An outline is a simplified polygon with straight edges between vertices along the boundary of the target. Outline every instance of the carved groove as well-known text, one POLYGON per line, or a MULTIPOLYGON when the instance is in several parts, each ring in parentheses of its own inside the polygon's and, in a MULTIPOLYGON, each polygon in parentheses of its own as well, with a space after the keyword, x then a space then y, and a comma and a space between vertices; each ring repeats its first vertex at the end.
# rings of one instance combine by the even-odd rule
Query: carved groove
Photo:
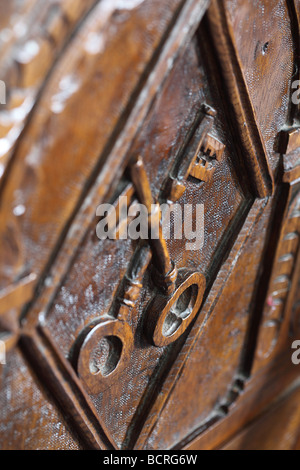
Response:
POLYGON ((258 340, 258 350, 257 355, 262 359, 268 359, 274 351, 281 334, 282 326, 285 320, 285 310, 286 304, 293 278, 294 271, 300 244, 300 216, 299 212, 300 200, 298 196, 291 206, 286 220, 284 223, 280 239, 276 256, 276 260, 273 268, 273 272, 268 291, 260 333, 258 340))

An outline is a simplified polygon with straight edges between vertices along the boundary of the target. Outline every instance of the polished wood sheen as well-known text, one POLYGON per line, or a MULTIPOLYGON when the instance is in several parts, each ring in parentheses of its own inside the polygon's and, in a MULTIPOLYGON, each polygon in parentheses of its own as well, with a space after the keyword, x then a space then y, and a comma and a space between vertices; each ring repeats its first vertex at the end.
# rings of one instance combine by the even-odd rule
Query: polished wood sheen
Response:
POLYGON ((293 359, 295 341, 300 341, 300 45, 300 0, 22 0, 0 0, 0 78, 7 92, 0 111, 0 449, 195 450, 300 449, 300 366, 293 359), (145 206, 145 240, 125 237, 129 221, 135 224, 139 205, 145 206), (98 237, 103 216, 116 224, 111 238, 98 237), (189 215, 198 240, 188 240, 187 227, 189 215), (176 220, 176 208, 187 216, 176 220), (105 215, 101 204, 110 204, 105 215), (165 212, 174 213, 166 223, 165 212))

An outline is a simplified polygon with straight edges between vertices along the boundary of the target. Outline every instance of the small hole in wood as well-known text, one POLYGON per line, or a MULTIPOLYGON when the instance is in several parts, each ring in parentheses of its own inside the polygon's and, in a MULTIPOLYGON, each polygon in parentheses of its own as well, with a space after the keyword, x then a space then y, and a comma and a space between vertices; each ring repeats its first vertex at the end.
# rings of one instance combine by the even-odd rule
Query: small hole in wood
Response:
POLYGON ((262 50, 263 55, 266 55, 268 51, 269 47, 269 44, 271 43, 267 42, 263 45, 262 50))
POLYGON ((90 363, 89 365, 91 374, 96 375, 100 374, 105 377, 111 374, 116 369, 121 358, 122 351, 123 347, 122 341, 118 337, 114 336, 111 336, 102 338, 98 345, 92 352, 90 358, 90 363))
POLYGON ((171 309, 165 320, 163 325, 162 332, 165 337, 169 337, 175 334, 178 330, 184 321, 189 318, 193 311, 197 297, 198 289, 197 285, 193 285, 184 291, 174 304, 171 309))

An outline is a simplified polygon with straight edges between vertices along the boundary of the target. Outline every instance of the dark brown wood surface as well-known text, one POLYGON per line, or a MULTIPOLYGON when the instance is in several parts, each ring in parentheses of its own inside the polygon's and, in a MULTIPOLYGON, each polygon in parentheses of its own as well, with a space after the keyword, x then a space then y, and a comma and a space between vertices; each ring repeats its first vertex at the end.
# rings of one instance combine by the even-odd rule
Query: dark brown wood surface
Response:
MULTIPOLYGON (((0 449, 300 449, 299 366, 292 363, 292 343, 300 338, 300 200, 299 107, 292 99, 299 76, 299 31, 300 5, 298 0, 55 0, 0 0, 0 78, 7 86, 7 102, 0 107, 0 340, 6 349, 6 364, 0 365, 0 449), (145 205, 148 217, 157 220, 157 240, 142 241, 130 239, 98 240, 96 207, 107 202, 118 207, 119 195, 128 196, 128 210, 140 202, 145 205), (162 204, 176 204, 183 210, 187 205, 204 206, 204 242, 197 250, 187 250, 187 238, 177 239, 173 232, 175 219, 171 219, 171 238, 166 237, 160 211, 162 204)), ((124 222, 120 214, 118 231, 124 222)))

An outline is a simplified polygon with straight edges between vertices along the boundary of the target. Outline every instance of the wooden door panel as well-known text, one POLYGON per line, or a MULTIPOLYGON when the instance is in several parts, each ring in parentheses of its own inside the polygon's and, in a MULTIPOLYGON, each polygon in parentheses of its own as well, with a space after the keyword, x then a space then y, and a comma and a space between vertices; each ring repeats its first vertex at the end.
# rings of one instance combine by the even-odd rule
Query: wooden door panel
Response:
MULTIPOLYGON (((52 298, 49 307, 39 305, 45 313, 40 320, 41 327, 53 340, 56 350, 70 359, 76 371, 78 350, 86 333, 97 324, 124 314, 118 311, 115 306, 120 292, 120 283, 134 262, 133 253, 141 250, 138 243, 130 241, 99 241, 96 235, 96 218, 88 230, 88 234, 74 259, 72 268, 65 278, 56 298, 52 298)), ((114 379, 103 379, 103 387, 91 391, 87 383, 83 384, 91 397, 101 424, 108 430, 110 440, 119 447, 132 445, 148 413, 144 403, 147 396, 147 407, 158 392, 152 389, 153 374, 166 375, 172 362, 173 348, 162 349, 153 347, 145 335, 145 319, 155 286, 151 280, 150 257, 142 269, 145 278, 138 279, 143 285, 132 308, 123 319, 129 324, 134 338, 134 345, 127 362, 119 365, 120 371, 115 373, 114 379), (166 362, 166 353, 171 358, 166 362)), ((199 117, 203 104, 213 105, 201 59, 196 37, 186 48, 151 109, 141 132, 132 148, 131 155, 142 155, 153 196, 155 200, 164 189, 165 182, 176 160, 182 156, 176 139, 188 139, 199 117), (170 112, 170 102, 177 111, 170 112), (145 144, 154 141, 149 149, 145 144)), ((184 249, 188 240, 184 239, 174 244, 174 240, 167 240, 167 247, 178 270, 189 268, 190 272, 199 272, 213 280, 216 273, 216 252, 219 257, 228 249, 226 227, 239 226, 252 200, 248 193, 244 196, 234 170, 234 159, 225 148, 223 159, 210 181, 202 183, 194 178, 185 180, 186 191, 178 201, 184 210, 184 204, 204 204, 206 208, 206 242, 201 250, 188 252, 184 249), (217 196, 226 181, 221 201, 217 196), (222 209, 225 202, 227 207, 225 214, 222 209), (216 218, 211 218, 210 213, 218 214, 216 218)), ((216 119, 210 133, 218 140, 230 141, 221 121, 216 119)), ((193 150, 182 144, 184 158, 191 158, 193 150)), ((125 187, 128 175, 125 171, 121 188, 125 187)), ((118 190, 111 200, 117 199, 122 190, 118 190)), ((123 341, 130 343, 132 339, 124 336, 123 341)))
MULTIPOLYGON (((80 2, 59 1, 55 4, 24 1, 19 37, 1 35, 0 71, 9 88, 8 103, 0 112, 0 142, 9 144, 0 159, 2 165, 0 219, 0 339, 7 349, 8 365, 3 365, 0 401, 5 425, 0 427, 4 447, 30 448, 155 449, 218 447, 236 437, 228 446, 243 447, 249 420, 260 420, 259 416, 298 375, 291 363, 291 345, 299 331, 299 106, 292 102, 294 81, 298 76, 299 5, 292 0, 185 1, 115 0, 80 2), (144 239, 99 239, 98 230, 106 214, 97 212, 99 204, 111 204, 116 208, 119 234, 127 226, 119 197, 126 197, 126 211, 145 205, 147 236, 154 222, 157 236, 144 239), (20 431, 21 403, 7 398, 6 390, 18 395, 23 374, 26 380, 21 388, 38 424, 28 437, 20 431), (190 231, 197 229, 197 247, 185 231, 192 212, 190 231), (46 433, 61 426, 47 442, 46 433), (162 214, 177 209, 169 221, 162 214), (275 381, 279 373, 282 387, 275 381)), ((2 21, 3 27, 13 21, 11 15, 16 7, 13 2, 2 21)), ((106 210, 111 221, 115 214, 111 206, 106 210)), ((254 426, 248 428, 251 447, 254 426)))

